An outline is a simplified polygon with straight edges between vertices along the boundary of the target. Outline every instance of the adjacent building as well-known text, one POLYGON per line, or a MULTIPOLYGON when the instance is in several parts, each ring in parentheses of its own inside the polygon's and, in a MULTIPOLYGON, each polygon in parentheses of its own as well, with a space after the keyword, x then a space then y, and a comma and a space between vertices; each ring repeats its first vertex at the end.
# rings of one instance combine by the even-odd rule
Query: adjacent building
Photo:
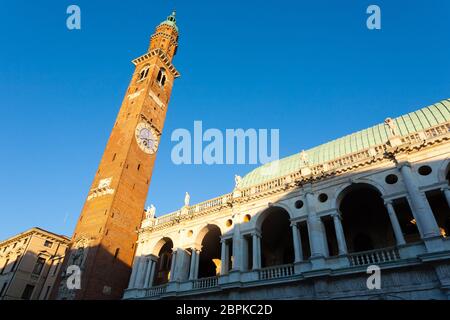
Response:
POLYGON ((136 254, 129 286, 124 295, 124 299, 162 299, 166 298, 201 299, 450 299, 450 196, 449 184, 450 154, 450 100, 443 100, 432 105, 363 130, 260 167, 241 178, 237 176, 235 189, 229 193, 195 205, 190 205, 187 197, 186 205, 175 212, 155 218, 155 208, 149 209, 139 231, 136 254), (381 269, 381 289, 373 289, 367 285, 368 270, 381 269))
POLYGON ((0 300, 16 299, 31 300, 44 300, 48 298, 54 284, 70 240, 69 238, 38 228, 33 228, 1 242, 0 243, 0 300))

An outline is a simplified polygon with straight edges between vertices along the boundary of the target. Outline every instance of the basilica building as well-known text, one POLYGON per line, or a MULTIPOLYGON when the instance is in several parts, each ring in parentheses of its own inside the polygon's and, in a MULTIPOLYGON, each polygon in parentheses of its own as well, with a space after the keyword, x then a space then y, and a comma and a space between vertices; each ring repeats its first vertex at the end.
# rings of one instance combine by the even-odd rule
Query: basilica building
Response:
POLYGON ((187 194, 184 207, 174 212, 155 218, 155 207, 147 209, 138 233, 137 247, 128 287, 124 294, 123 299, 365 299, 450 299, 450 181, 450 100, 444 100, 414 112, 395 118, 388 118, 382 123, 255 169, 242 178, 235 176, 236 186, 229 193, 201 203, 191 205, 187 194), (367 285, 369 265, 380 268, 381 288, 371 288, 367 285))

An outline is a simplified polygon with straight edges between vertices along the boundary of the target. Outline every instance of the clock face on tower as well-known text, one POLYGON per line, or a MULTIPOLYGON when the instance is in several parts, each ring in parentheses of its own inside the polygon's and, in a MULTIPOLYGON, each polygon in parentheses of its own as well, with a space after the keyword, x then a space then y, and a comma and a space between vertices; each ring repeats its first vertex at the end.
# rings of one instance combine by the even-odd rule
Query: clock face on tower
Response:
POLYGON ((148 123, 142 122, 137 125, 135 132, 135 137, 137 142, 139 146, 142 151, 148 154, 153 154, 157 151, 158 145, 158 139, 156 134, 152 127, 148 123))

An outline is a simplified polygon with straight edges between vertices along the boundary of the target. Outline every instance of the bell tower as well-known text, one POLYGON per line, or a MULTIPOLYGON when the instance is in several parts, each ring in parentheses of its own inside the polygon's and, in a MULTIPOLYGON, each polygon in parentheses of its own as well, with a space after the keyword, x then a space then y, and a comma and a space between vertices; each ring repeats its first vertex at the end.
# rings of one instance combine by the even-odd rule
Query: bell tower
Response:
POLYGON ((178 28, 176 24, 175 11, 167 19, 157 26, 155 33, 151 37, 149 48, 145 54, 133 60, 135 69, 107 144, 75 229, 59 278, 59 285, 53 294, 55 299, 120 299, 128 283, 135 251, 135 243, 137 239, 137 231, 143 218, 144 208, 156 156, 174 81, 180 75, 171 62, 178 48, 178 28), (67 280, 76 273, 73 268, 81 271, 80 288, 71 289, 67 285, 67 280))

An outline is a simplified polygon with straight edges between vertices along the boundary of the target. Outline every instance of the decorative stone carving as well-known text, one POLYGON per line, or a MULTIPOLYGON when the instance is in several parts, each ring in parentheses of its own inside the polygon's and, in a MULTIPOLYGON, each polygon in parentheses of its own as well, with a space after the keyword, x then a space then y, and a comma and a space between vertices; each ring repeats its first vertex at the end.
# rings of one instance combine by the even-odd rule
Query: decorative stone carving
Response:
POLYGON ((87 199, 88 201, 94 198, 112 194, 114 193, 114 189, 110 188, 111 183, 112 181, 112 177, 111 177, 100 180, 98 185, 97 188, 91 189, 91 193, 89 195, 87 199))

